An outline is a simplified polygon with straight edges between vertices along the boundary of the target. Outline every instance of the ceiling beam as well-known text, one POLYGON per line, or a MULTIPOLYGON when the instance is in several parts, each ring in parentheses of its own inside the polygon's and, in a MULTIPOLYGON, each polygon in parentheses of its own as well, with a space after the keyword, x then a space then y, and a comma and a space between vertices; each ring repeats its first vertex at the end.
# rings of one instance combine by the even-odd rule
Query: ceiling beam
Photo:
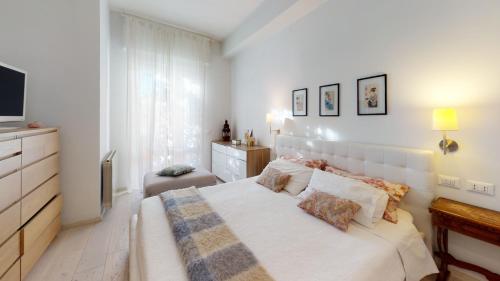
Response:
POLYGON ((232 56, 246 47, 257 42, 261 41, 291 25, 315 10, 321 5, 329 0, 267 0, 234 32, 224 40, 223 49, 225 56, 232 56))

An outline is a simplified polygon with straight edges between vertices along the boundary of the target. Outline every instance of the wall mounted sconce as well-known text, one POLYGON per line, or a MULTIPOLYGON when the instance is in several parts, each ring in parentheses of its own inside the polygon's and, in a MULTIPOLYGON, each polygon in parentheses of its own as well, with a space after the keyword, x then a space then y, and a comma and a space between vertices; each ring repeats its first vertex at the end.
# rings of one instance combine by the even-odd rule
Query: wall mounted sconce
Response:
POLYGON ((457 151, 459 146, 457 142, 451 139, 447 138, 447 131, 455 131, 459 130, 456 110, 451 108, 440 108, 438 109, 434 109, 433 114, 433 130, 438 131, 443 131, 443 139, 440 141, 439 146, 445 155, 449 152, 453 152, 457 151))
POLYGON ((269 126, 269 133, 272 134, 272 132, 276 132, 276 134, 280 134, 280 129, 276 129, 274 130, 272 129, 273 115, 272 113, 267 113, 266 116, 266 124, 270 125, 269 126))

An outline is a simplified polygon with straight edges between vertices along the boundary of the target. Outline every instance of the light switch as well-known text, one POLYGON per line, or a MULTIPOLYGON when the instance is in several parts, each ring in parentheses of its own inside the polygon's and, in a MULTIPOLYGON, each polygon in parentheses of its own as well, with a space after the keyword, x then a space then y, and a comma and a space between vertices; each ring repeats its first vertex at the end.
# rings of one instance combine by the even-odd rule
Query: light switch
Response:
POLYGON ((438 183, 440 186, 444 186, 457 189, 460 189, 460 178, 451 176, 443 175, 439 175, 438 179, 438 183))

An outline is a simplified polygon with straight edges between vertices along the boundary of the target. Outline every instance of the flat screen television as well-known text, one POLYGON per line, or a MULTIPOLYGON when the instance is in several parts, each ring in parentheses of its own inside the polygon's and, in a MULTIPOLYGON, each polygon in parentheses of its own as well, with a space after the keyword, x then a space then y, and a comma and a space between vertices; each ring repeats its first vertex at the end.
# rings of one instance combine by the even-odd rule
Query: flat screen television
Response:
POLYGON ((25 121, 25 116, 26 91, 27 73, 24 71, 0 62, 0 122, 19 121, 25 121))

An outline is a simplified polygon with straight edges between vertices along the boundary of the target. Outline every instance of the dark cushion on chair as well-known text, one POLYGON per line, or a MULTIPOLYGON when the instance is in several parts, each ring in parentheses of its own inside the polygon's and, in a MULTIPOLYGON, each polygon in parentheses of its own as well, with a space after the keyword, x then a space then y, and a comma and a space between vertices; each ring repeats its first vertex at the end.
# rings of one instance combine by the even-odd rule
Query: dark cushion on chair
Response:
POLYGON ((193 172, 182 175, 175 177, 168 177, 158 176, 155 172, 147 173, 144 177, 144 184, 143 188, 144 194, 144 198, 154 196, 169 190, 179 189, 194 186, 199 188, 200 187, 215 185, 217 183, 215 175, 202 168, 197 168, 193 172))
POLYGON ((191 166, 187 165, 172 165, 174 166, 170 166, 158 172, 157 173, 158 176, 166 176, 175 177, 192 172, 195 168, 191 166))

